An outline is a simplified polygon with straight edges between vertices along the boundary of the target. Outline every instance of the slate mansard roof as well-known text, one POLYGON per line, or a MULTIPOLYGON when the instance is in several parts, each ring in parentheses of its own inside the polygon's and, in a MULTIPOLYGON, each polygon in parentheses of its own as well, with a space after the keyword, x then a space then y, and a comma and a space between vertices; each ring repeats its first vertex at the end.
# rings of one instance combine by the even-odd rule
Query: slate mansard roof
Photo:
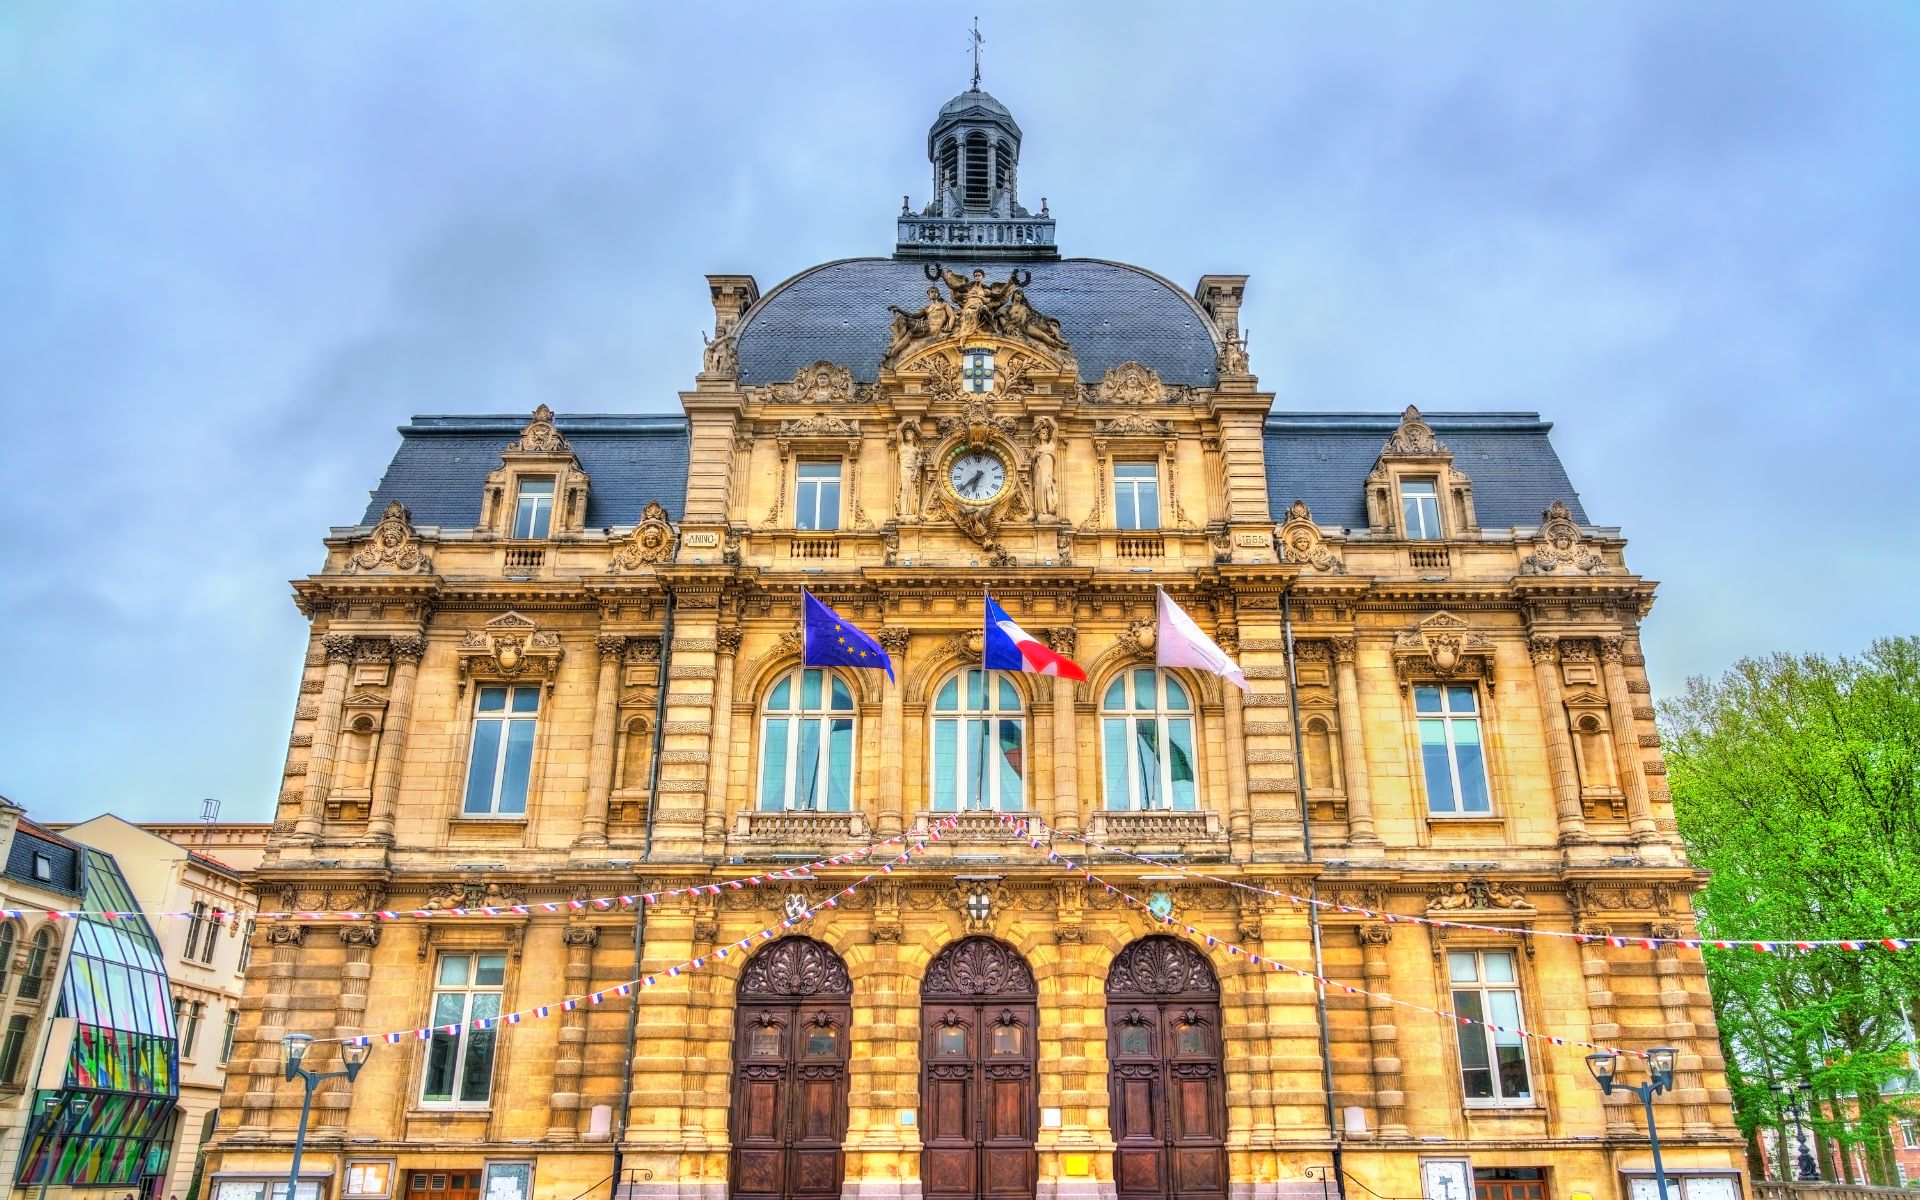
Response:
MULTIPOLYGON (((1551 424, 1530 411, 1509 413, 1422 413, 1423 419, 1452 453, 1453 468, 1469 477, 1478 525, 1486 530, 1539 525, 1543 511, 1556 499, 1566 502, 1576 524, 1589 524, 1577 494, 1548 438, 1551 424)), ((1400 421, 1398 414, 1348 413, 1274 413, 1267 417, 1264 434, 1270 515, 1278 522, 1294 499, 1305 500, 1317 524, 1366 529, 1365 480, 1400 421)))
MULTIPOLYGON (((1014 266, 1033 274, 1025 293, 1035 311, 1059 319, 1085 381, 1096 382, 1111 368, 1132 359, 1154 369, 1166 383, 1208 388, 1215 384, 1218 347, 1209 319, 1190 295, 1168 280, 1138 267, 1095 258, 1017 263, 946 262, 941 265, 964 275, 979 266, 991 281, 1005 280, 1014 266)), ((873 382, 889 337, 890 305, 917 312, 926 305, 928 283, 921 260, 859 258, 823 264, 796 275, 762 297, 744 317, 738 337, 739 382, 747 386, 763 386, 792 379, 798 370, 821 360, 847 365, 857 381, 873 382)))
MULTIPOLYGON (((388 504, 396 499, 409 509, 415 524, 467 529, 479 524, 485 478, 501 466, 501 452, 521 435, 527 416, 418 416, 399 430, 403 440, 367 507, 361 525, 375 525, 388 504)), ((657 499, 678 520, 684 501, 689 451, 686 421, 679 415, 580 415, 556 417, 555 427, 568 440, 590 481, 585 527, 600 528, 637 525, 646 502, 657 499)))
MULTIPOLYGON (((1538 526, 1542 511, 1557 499, 1567 503, 1577 523, 1589 523, 1579 498, 1548 437, 1552 425, 1534 413, 1428 413, 1423 418, 1452 452, 1454 467, 1471 478, 1478 522, 1484 530, 1538 526)), ((1365 481, 1400 418, 1388 413, 1274 413, 1267 418, 1264 433, 1270 516, 1277 522, 1294 498, 1306 500, 1317 523, 1366 529, 1365 481)), ((500 465, 500 453, 524 429, 524 416, 420 416, 401 428, 402 442, 360 521, 373 526, 392 499, 406 505, 417 524, 469 529, 478 523, 485 477, 500 465)), ((677 520, 683 506, 689 451, 685 419, 674 415, 587 415, 555 418, 591 480, 586 527, 603 528, 636 524, 647 501, 658 499, 677 520)))

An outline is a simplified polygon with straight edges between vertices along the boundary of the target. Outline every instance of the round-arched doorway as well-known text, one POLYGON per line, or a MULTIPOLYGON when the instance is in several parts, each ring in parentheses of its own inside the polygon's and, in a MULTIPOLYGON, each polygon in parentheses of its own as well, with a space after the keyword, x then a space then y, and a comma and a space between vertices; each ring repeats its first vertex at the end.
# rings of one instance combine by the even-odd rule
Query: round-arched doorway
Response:
POLYGON ((925 1200, 983 1200, 1035 1196, 1037 1184, 1036 1140, 1038 1124, 1036 1065, 1037 991, 1031 969, 1016 949, 988 937, 970 937, 947 946, 933 959, 922 982, 922 1075, 920 1120, 922 1137, 922 1194, 925 1200))
POLYGON ((1176 938, 1154 934, 1127 945, 1113 960, 1106 983, 1111 1127, 1115 1140, 1114 1178, 1118 1200, 1225 1200, 1227 1187, 1226 1132, 1219 987, 1212 965, 1196 948, 1176 938))
POLYGON ((852 988, 846 965, 832 949, 812 939, 790 936, 763 947, 746 963, 737 990, 733 1078, 729 1126, 731 1144, 730 1195, 738 1200, 838 1200, 844 1175, 843 1142, 847 1128, 848 1063, 852 988))

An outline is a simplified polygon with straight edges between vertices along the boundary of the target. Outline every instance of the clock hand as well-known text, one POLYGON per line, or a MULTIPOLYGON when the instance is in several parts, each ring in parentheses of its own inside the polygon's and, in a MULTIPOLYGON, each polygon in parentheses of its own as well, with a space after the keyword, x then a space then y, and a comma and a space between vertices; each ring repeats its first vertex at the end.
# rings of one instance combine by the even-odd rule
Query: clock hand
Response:
POLYGON ((977 496, 977 487, 984 477, 984 469, 976 471, 962 490, 968 497, 977 496))

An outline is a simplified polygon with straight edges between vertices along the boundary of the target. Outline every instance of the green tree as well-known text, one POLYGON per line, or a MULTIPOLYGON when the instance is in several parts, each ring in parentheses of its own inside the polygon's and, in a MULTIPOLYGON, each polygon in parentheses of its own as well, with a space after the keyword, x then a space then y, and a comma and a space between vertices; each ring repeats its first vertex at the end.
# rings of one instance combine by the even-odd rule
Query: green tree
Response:
MULTIPOLYGON (((1712 874, 1696 900, 1702 937, 1731 940, 1878 939, 1920 935, 1920 637, 1879 640, 1860 658, 1779 655, 1740 661, 1718 681, 1690 680, 1684 695, 1662 705, 1662 725, 1677 816, 1693 862, 1712 874)), ((1782 1126, 1781 1108, 1768 1084, 1806 1079, 1815 1092, 1817 1156, 1827 1171, 1832 1147, 1863 1151, 1870 1183, 1894 1184, 1892 1124, 1911 1102, 1914 1028, 1920 1024, 1920 946, 1904 952, 1809 949, 1708 951, 1707 960, 1737 1119, 1756 1147, 1759 1129, 1782 1126)))

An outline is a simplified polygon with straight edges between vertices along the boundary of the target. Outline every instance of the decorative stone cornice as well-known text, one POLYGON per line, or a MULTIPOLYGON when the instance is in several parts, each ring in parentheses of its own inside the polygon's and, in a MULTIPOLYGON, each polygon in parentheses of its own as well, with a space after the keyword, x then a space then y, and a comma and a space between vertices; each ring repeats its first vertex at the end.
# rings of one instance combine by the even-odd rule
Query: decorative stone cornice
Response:
POLYGON ((344 567, 346 573, 383 570, 407 573, 431 574, 433 568, 431 560, 423 551, 411 523, 410 511, 396 499, 390 503, 366 544, 349 557, 344 567))

